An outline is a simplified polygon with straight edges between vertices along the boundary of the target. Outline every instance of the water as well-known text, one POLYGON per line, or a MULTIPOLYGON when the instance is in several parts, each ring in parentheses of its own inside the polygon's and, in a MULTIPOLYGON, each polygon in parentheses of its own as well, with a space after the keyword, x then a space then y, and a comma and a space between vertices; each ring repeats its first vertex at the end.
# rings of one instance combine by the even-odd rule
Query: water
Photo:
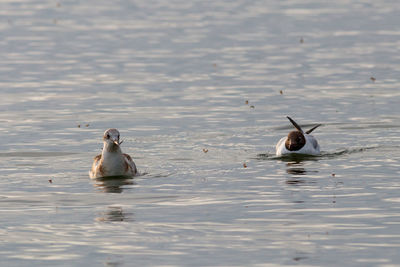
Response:
POLYGON ((396 1, 244 1, 85 1, 22 1, 4 1, 0 6, 0 134, 0 160, 0 262, 2 266, 63 266, 80 265, 131 266, 247 266, 288 265, 317 266, 388 266, 400 264, 399 156, 400 46, 399 6, 396 1), (88 173, 93 157, 101 151, 101 135, 109 127, 119 128, 123 142, 122 149, 133 156, 142 175, 132 179, 89 179, 88 173), (290 116, 307 128, 318 123, 324 124, 314 132, 324 153, 319 157, 292 159, 273 157, 275 143, 292 128, 285 115, 290 116))

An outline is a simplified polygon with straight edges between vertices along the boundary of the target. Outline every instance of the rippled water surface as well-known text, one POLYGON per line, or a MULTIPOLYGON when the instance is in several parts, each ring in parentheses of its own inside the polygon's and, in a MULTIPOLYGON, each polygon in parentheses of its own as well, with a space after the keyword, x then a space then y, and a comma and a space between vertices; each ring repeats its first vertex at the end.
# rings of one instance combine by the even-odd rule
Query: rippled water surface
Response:
POLYGON ((400 7, 396 1, 243 1, 32 1, 3 1, 0 5, 0 205, 0 265, 5 266, 69 266, 73 265, 140 266, 263 266, 269 265, 336 266, 392 266, 400 263, 400 81, 400 7), (124 141, 122 149, 133 156, 141 175, 132 179, 121 178, 89 180, 88 173, 93 157, 101 151, 103 130, 113 127, 118 128, 124 141), (319 157, 279 158, 274 156, 274 145, 292 129, 285 115, 289 115, 306 128, 323 123, 314 133, 323 151, 319 157))

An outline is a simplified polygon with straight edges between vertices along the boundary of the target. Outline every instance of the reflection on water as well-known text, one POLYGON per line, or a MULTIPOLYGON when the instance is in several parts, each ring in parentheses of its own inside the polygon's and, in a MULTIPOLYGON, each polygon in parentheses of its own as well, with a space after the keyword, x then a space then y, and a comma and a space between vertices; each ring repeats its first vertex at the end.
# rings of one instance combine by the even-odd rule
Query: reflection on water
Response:
POLYGON ((315 174, 319 172, 315 170, 307 170, 307 169, 303 167, 304 163, 300 161, 296 161, 294 162, 289 162, 285 165, 287 166, 286 172, 291 175, 291 176, 286 179, 286 184, 294 185, 298 185, 306 183, 311 183, 306 181, 307 178, 303 177, 298 177, 300 176, 304 176, 308 174, 315 174))
POLYGON ((308 172, 303 168, 287 168, 287 170, 286 170, 288 174, 299 175, 304 175, 308 172))
POLYGON ((306 180, 305 179, 295 178, 297 177, 294 177, 286 179, 285 183, 289 185, 300 185, 306 183, 306 180))
POLYGON ((124 222, 134 221, 133 217, 133 213, 127 212, 125 212, 123 208, 119 206, 110 206, 104 211, 100 212, 98 216, 95 220, 101 222, 119 222, 126 221, 124 222))
POLYGON ((133 177, 118 176, 114 176, 112 177, 103 177, 94 179, 95 182, 94 185, 100 192, 109 193, 122 193, 125 188, 126 190, 126 186, 133 185, 135 185, 135 182, 133 181, 133 177))
POLYGON ((301 166, 305 165, 301 162, 295 161, 297 162, 290 162, 286 164, 287 168, 286 170, 288 174, 299 175, 304 175, 310 173, 318 173, 318 171, 314 170, 308 170, 305 168, 301 166))

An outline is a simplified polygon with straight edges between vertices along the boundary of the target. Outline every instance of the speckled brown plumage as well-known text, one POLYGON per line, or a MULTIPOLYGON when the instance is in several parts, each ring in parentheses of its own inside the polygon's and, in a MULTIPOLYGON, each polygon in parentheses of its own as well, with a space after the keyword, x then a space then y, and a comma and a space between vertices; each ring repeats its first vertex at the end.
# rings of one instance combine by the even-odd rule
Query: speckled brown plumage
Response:
POLYGON ((103 140, 104 144, 102 154, 96 156, 93 163, 92 168, 89 174, 91 178, 95 178, 107 176, 133 176, 137 174, 136 166, 132 159, 128 154, 122 153, 120 146, 121 143, 119 139, 119 133, 117 129, 109 129, 104 133, 103 140))

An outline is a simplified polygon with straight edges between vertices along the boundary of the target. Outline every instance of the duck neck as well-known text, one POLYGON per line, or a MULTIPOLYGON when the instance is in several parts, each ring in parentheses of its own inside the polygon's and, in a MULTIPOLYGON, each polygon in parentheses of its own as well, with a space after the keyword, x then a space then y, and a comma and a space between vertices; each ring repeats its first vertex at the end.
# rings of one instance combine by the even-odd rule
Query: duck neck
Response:
POLYGON ((119 155, 122 154, 120 147, 118 145, 111 143, 113 144, 111 144, 104 142, 103 150, 102 152, 103 158, 109 156, 115 155, 119 155))

